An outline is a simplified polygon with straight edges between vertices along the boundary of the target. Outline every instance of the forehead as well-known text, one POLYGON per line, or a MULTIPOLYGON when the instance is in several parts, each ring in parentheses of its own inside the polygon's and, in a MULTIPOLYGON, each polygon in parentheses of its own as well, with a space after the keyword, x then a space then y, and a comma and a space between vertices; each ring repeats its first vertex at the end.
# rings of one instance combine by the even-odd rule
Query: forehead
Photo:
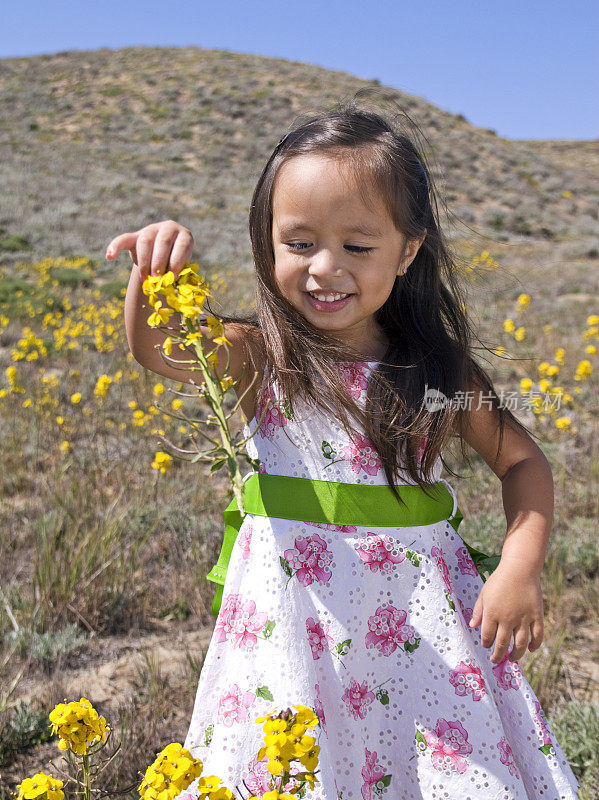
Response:
POLYGON ((363 226, 372 230, 383 227, 392 222, 379 191, 372 180, 359 178, 349 164, 340 159, 322 154, 296 156, 283 163, 279 169, 274 183, 272 195, 273 225, 278 229, 290 227, 307 219, 312 221, 325 219, 333 223, 343 218, 352 227, 363 226))

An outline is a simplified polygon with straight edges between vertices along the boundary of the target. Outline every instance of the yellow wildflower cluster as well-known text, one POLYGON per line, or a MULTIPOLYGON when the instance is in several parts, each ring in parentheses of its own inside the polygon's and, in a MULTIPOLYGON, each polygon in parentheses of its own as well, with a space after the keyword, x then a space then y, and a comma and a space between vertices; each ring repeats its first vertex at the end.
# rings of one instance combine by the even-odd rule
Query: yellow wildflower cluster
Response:
POLYGON ((112 383, 112 378, 106 374, 102 374, 98 379, 95 386, 94 391, 94 395, 101 397, 105 397, 109 390, 112 383))
POLYGON ((38 273, 38 285, 43 286, 49 283, 53 285, 58 285, 57 281, 53 280, 51 273, 52 269, 65 269, 80 270, 83 268, 90 268, 94 266, 94 262, 90 259, 85 257, 76 257, 72 258, 64 257, 54 258, 50 257, 41 260, 31 265, 34 271, 38 273))
POLYGON ((144 281, 142 289, 154 311, 148 319, 148 326, 157 327, 166 323, 174 312, 178 312, 184 319, 194 320, 200 316, 206 297, 211 296, 207 283, 198 273, 199 267, 196 263, 183 267, 176 281, 173 271, 168 271, 161 275, 150 276, 144 281), (158 296, 163 296, 167 305, 163 305, 158 296))
POLYGON ((157 451, 155 455, 154 460, 151 465, 153 469, 159 470, 163 475, 166 471, 172 467, 172 457, 168 454, 161 451, 157 451))
MULTIPOLYGON (((308 783, 312 790, 316 781, 314 772, 318 762, 319 747, 312 736, 306 734, 307 730, 319 724, 319 720, 311 708, 301 705, 294 705, 295 715, 288 709, 276 715, 276 709, 269 714, 258 718, 256 722, 265 722, 263 727, 265 746, 259 750, 257 758, 261 761, 266 755, 268 771, 274 776, 283 776, 287 778, 290 774, 290 763, 297 760, 306 770, 293 776, 308 783)), ((279 797, 293 797, 281 793, 279 797)))
POLYGON ((63 781, 56 779, 51 776, 41 772, 36 774, 31 778, 24 779, 17 787, 19 791, 17 800, 39 800, 43 798, 46 800, 63 800, 64 796, 64 792, 62 791, 63 781))
POLYGON ((79 701, 58 704, 49 715, 53 734, 58 733, 60 740, 58 746, 60 750, 71 750, 80 755, 85 755, 88 751, 88 743, 93 743, 100 740, 105 741, 106 734, 110 729, 103 716, 99 716, 87 698, 81 697, 79 701))
POLYGON ((36 334, 27 326, 23 328, 23 336, 17 343, 17 347, 12 349, 11 354, 13 361, 25 360, 30 361, 37 360, 41 357, 46 357, 48 352, 43 340, 35 335, 36 334))
POLYGON ((184 790, 200 775, 203 768, 202 761, 193 757, 188 749, 177 743, 171 743, 159 752, 155 760, 146 770, 143 781, 138 788, 141 800, 171 800, 184 790))
POLYGON ((489 252, 485 250, 479 255, 474 256, 468 265, 465 267, 464 272, 466 276, 472 278, 474 273, 482 267, 485 267, 489 269, 497 269, 499 265, 491 256, 489 252))
POLYGON ((23 387, 18 383, 17 369, 14 365, 10 365, 12 366, 7 367, 5 371, 6 378, 9 386, 10 391, 14 393, 24 393, 25 391, 23 387))

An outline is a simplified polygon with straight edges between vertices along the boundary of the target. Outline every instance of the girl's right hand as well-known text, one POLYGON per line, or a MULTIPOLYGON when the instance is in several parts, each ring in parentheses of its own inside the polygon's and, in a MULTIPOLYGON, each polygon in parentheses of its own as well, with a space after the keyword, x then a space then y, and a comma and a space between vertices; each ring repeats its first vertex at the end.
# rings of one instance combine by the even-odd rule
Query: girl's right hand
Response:
POLYGON ((163 274, 169 269, 173 272, 176 279, 187 262, 191 260, 194 243, 193 235, 187 228, 172 220, 167 220, 161 222, 148 225, 135 232, 123 233, 112 240, 109 244, 106 251, 106 259, 111 260, 116 259, 121 251, 128 249, 134 264, 139 266, 142 281, 149 276, 163 274))

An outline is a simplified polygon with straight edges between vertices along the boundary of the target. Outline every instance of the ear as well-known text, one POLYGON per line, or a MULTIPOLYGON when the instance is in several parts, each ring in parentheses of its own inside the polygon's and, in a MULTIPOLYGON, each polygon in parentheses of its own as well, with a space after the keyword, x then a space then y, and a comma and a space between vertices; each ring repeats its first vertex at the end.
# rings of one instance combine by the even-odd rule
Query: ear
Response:
POLYGON ((426 228, 421 238, 410 239, 406 244, 406 248, 401 260, 397 273, 399 275, 403 275, 415 258, 427 235, 427 231, 426 228))

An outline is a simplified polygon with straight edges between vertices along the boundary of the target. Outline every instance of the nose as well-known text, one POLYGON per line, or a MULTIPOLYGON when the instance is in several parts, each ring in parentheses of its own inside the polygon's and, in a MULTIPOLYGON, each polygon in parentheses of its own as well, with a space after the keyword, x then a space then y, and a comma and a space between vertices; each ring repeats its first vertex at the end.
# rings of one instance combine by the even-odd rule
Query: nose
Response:
POLYGON ((310 260, 309 270, 309 274, 317 276, 332 275, 337 275, 341 274, 342 270, 335 255, 330 250, 325 248, 321 248, 313 256, 310 260))

